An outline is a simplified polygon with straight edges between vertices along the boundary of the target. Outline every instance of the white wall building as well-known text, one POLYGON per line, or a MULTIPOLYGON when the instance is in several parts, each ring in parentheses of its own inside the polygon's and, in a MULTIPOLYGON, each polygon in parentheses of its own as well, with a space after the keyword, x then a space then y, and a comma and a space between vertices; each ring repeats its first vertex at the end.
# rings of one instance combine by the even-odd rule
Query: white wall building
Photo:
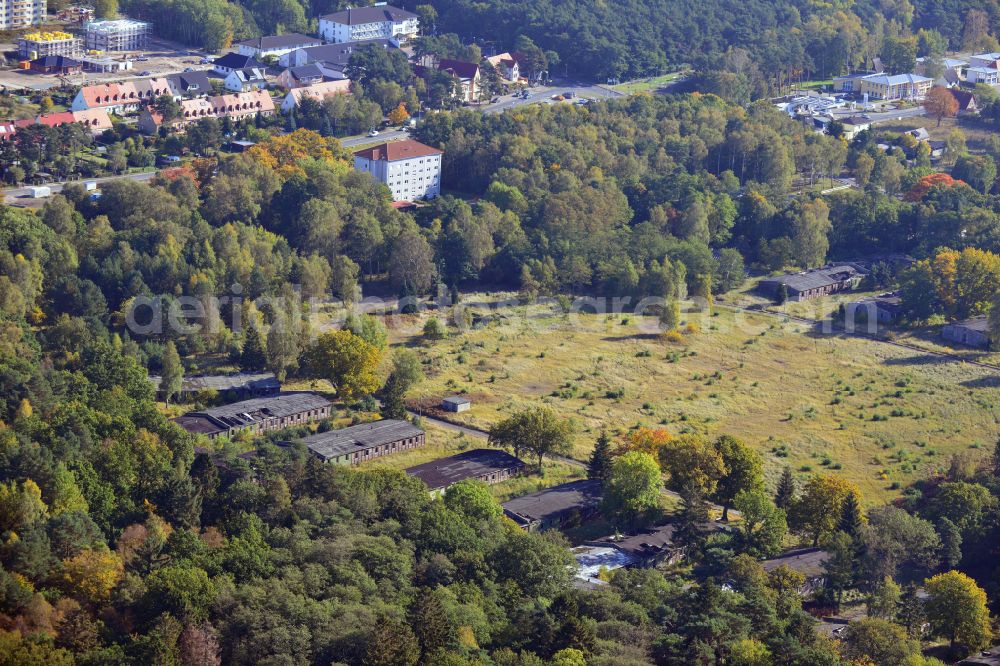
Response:
POLYGON ((369 173, 379 181, 388 186, 392 192, 394 201, 414 201, 437 197, 441 190, 441 167, 442 151, 408 139, 383 144, 354 152, 354 166, 356 170, 369 173))
POLYGON ((970 56, 968 65, 971 67, 995 67, 997 62, 1000 61, 1000 52, 990 52, 988 53, 981 53, 970 56))
POLYGON ((322 41, 318 39, 296 33, 289 33, 281 35, 260 37, 243 41, 236 44, 237 52, 241 55, 262 59, 269 56, 280 57, 297 49, 321 45, 322 41))
POLYGON ((966 71, 966 80, 970 83, 976 84, 981 83, 987 85, 997 85, 1000 81, 1000 71, 995 67, 969 67, 966 71))
POLYGON ((47 4, 46 0, 0 0, 0 30, 6 30, 26 27, 41 24, 45 17, 47 4))
POLYGON ((150 23, 131 19, 117 19, 113 20, 98 20, 87 23, 85 27, 85 49, 106 52, 139 51, 146 48, 152 33, 152 27, 150 23))
POLYGON ((398 44, 403 44, 419 34, 419 22, 416 14, 385 4, 381 3, 370 7, 349 8, 342 11, 320 17, 319 22, 319 34, 326 42, 339 43, 378 39, 388 39, 398 44))

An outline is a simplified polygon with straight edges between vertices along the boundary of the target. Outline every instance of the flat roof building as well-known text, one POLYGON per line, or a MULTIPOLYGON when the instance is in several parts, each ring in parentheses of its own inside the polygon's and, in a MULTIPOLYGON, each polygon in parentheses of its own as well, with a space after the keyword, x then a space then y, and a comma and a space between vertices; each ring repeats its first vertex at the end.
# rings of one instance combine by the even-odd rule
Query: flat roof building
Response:
POLYGON ((524 462, 504 451, 493 449, 474 449, 455 455, 405 469, 406 473, 423 481, 432 492, 439 492, 458 482, 469 479, 479 480, 489 484, 495 484, 517 476, 525 466, 524 462))
POLYGON ((46 0, 0 0, 0 30, 9 30, 41 24, 45 18, 47 5, 46 0))
POLYGON ((32 32, 24 35, 17 40, 19 57, 33 60, 50 56, 78 56, 82 49, 82 41, 71 34, 64 32, 32 32))
POLYGON ((85 41, 86 49, 107 52, 136 51, 146 49, 152 32, 152 27, 150 23, 137 20, 124 18, 92 21, 85 25, 85 41))
POLYGON ((505 515, 526 530, 557 528, 572 524, 577 524, 595 515, 603 498, 601 481, 586 479, 562 484, 531 494, 509 500, 502 505, 505 515))
POLYGON ((407 421, 387 419, 319 433, 306 437, 301 440, 317 458, 327 463, 355 465, 370 460, 402 451, 422 447, 425 442, 425 432, 407 421))
POLYGON ((455 412, 459 412, 466 411, 471 408, 472 403, 470 399, 460 396, 451 396, 443 399, 440 407, 446 411, 455 412))
POLYGON ((329 417, 331 412, 331 402, 312 392, 287 392, 268 397, 257 398, 185 414, 171 420, 193 434, 202 434, 212 439, 222 436, 230 436, 242 431, 248 431, 256 435, 283 428, 302 425, 329 417))

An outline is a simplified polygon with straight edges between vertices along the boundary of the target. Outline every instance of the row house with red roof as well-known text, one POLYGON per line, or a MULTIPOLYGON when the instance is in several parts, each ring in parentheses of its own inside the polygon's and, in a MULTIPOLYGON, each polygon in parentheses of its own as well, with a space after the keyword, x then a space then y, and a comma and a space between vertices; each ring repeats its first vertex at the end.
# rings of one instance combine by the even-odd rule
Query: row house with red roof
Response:
MULTIPOLYGON (((255 90, 250 92, 237 93, 183 100, 179 103, 180 115, 168 123, 175 127, 180 127, 203 118, 229 118, 237 120, 255 116, 259 113, 266 116, 275 113, 274 101, 265 90, 255 90)), ((165 123, 161 115, 152 106, 141 110, 138 123, 139 129, 146 134, 155 134, 165 123)))
POLYGON ((123 82, 83 86, 74 98, 71 108, 74 112, 101 108, 118 115, 133 111, 150 104, 163 95, 175 96, 166 77, 155 77, 123 82))
POLYGON ((108 114, 104 109, 95 109, 75 112, 73 111, 59 112, 39 115, 33 118, 4 123, 0 123, 0 140, 11 139, 18 129, 38 124, 54 127, 74 123, 81 124, 93 134, 99 134, 104 131, 112 128, 112 123, 108 114))

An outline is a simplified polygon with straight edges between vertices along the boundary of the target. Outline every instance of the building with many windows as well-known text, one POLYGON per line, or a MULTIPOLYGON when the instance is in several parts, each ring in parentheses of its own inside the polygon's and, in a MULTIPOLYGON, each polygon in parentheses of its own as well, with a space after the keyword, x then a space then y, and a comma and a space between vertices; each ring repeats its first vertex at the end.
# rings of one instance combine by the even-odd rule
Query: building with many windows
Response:
POLYGON ((47 0, 0 0, 0 30, 6 30, 26 27, 41 24, 46 14, 47 0))
POLYGON ((279 57, 298 49, 321 45, 322 40, 297 33, 287 33, 282 35, 264 36, 239 42, 235 45, 238 53, 242 55, 260 59, 270 56, 279 57))
POLYGON ((33 32, 24 35, 18 39, 18 53, 21 58, 33 60, 50 56, 77 56, 82 50, 82 41, 71 34, 64 32, 33 32))
POLYGON ((126 18, 120 19, 91 21, 85 25, 85 41, 86 49, 107 52, 139 51, 146 48, 151 37, 152 27, 150 23, 126 18))
POLYGON ((442 151, 409 139, 382 144, 354 152, 354 166, 356 170, 368 173, 391 189, 394 201, 414 201, 438 197, 441 191, 441 167, 442 151))
POLYGON ((319 22, 319 34, 326 42, 339 43, 378 39, 388 39, 398 44, 402 44, 417 36, 419 31, 419 22, 417 14, 382 3, 369 7, 348 8, 342 11, 320 17, 319 22))
POLYGON ((315 457, 323 461, 334 464, 353 465, 385 456, 423 446, 425 442, 425 432, 407 421, 386 419, 369 423, 359 424, 345 428, 323 432, 305 437, 301 440, 315 457))

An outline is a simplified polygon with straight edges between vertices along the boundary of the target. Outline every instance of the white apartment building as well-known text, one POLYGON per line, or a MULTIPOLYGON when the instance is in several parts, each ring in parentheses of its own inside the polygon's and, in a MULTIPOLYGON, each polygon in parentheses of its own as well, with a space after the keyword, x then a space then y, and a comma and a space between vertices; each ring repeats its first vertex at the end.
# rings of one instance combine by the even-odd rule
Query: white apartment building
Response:
POLYGON ((85 25, 85 49, 106 52, 138 51, 145 49, 151 36, 152 28, 151 23, 130 19, 116 19, 91 21, 85 25))
POLYGON ((369 7, 349 8, 338 12, 320 17, 319 22, 319 34, 326 42, 335 43, 353 42, 366 40, 385 39, 391 40, 398 45, 404 43, 418 35, 419 23, 417 15, 383 3, 369 7))
POLYGON ((409 139, 386 143, 358 151, 354 153, 354 169, 368 173, 391 189, 394 201, 414 201, 438 197, 441 190, 441 167, 442 151, 409 139))
POLYGON ((981 83, 987 85, 997 85, 1000 81, 1000 71, 995 67, 969 67, 966 72, 967 82, 975 84, 981 83))
POLYGON ((0 30, 6 30, 26 27, 41 24, 46 14, 47 0, 0 0, 0 30))

